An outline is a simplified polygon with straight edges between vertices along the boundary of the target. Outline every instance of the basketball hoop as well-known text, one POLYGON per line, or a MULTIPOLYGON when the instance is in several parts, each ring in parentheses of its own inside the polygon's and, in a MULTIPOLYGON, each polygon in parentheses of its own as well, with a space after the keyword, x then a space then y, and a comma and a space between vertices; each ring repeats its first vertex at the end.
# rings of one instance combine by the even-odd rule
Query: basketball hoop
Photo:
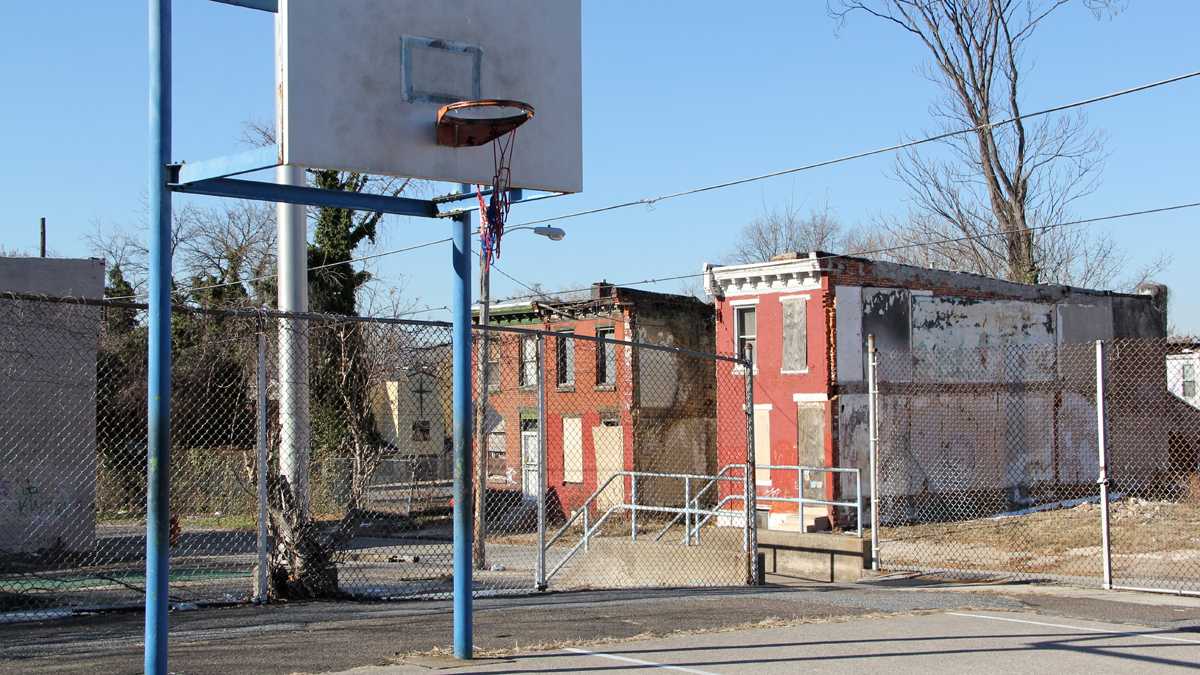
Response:
POLYGON ((462 101, 443 106, 437 113, 437 144, 451 147, 476 147, 495 140, 511 132, 534 116, 534 108, 530 105, 519 101, 509 100, 485 99, 462 101))
POLYGON ((510 169, 517 128, 534 116, 534 107, 519 101, 490 99, 463 101, 442 106, 437 115, 437 144, 451 147, 473 147, 492 142, 493 148, 494 172, 490 196, 486 203, 481 189, 477 189, 480 212, 481 265, 486 269, 499 257, 501 239, 510 204, 508 194, 511 176, 510 169))

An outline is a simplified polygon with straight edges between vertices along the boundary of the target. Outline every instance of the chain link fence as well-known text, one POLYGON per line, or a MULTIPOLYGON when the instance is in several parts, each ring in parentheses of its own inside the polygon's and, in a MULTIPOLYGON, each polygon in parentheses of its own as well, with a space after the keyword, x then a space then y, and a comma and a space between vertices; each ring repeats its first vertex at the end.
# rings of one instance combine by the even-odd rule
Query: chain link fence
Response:
POLYGON ((1104 406, 1106 422, 1107 470, 1110 505, 1108 516, 1112 586, 1120 588, 1151 589, 1200 593, 1200 396, 1197 392, 1197 372, 1200 367, 1200 341, 1113 340, 1104 346, 1104 406))
POLYGON ((487 330, 488 368, 486 400, 476 447, 487 454, 477 465, 486 471, 487 532, 475 552, 476 567, 486 572, 521 570, 518 579, 533 579, 535 587, 563 589, 657 586, 710 586, 747 583, 753 559, 749 533, 754 523, 744 518, 748 421, 745 413, 717 417, 719 401, 744 412, 747 389, 734 360, 667 347, 630 343, 616 338, 616 326, 587 323, 570 332, 536 332, 498 328, 487 330))
POLYGON ((876 353, 877 425, 877 514, 882 568, 954 575, 1042 579, 1177 591, 1200 591, 1200 527, 1197 522, 1200 464, 1197 460, 1200 410, 1185 364, 1195 356, 1188 343, 1161 340, 1114 340, 1103 344, 1027 345, 985 348, 876 353), (1101 479, 1101 448, 1107 451, 1107 486, 1101 479), (1111 558, 1112 577, 1105 576, 1111 558))
MULTIPOLYGON (((449 598, 452 579, 451 329, 447 323, 180 308, 173 315, 170 596, 174 604, 239 603, 267 597, 449 598)), ((717 422, 716 408, 745 411, 746 386, 733 359, 617 340, 613 332, 579 336, 517 329, 477 330, 473 373, 477 410, 474 459, 487 487, 477 504, 475 593, 485 595, 552 589, 741 584, 752 578, 753 520, 744 518, 748 420, 743 413, 717 422), (482 361, 489 367, 487 392, 479 388, 482 361)), ((79 302, 7 296, 0 303, 0 621, 46 618, 77 612, 139 606, 144 602, 147 444, 145 315, 143 306, 116 302, 79 302)))

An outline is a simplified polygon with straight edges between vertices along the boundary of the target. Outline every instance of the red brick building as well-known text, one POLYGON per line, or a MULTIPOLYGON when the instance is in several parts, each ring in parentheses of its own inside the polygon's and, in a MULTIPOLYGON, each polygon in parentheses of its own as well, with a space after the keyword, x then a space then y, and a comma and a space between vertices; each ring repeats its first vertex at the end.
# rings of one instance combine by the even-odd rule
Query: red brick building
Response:
MULTIPOLYGON (((548 499, 565 514, 571 513, 616 471, 627 470, 709 473, 715 465, 714 374, 711 361, 574 337, 595 337, 679 347, 710 354, 713 349, 713 307, 695 298, 630 289, 599 283, 585 299, 492 306, 489 319, 494 326, 541 329, 563 337, 545 337, 547 467, 548 499)), ((488 454, 488 488, 522 492, 527 496, 536 496, 538 418, 536 336, 495 330, 489 349, 491 363, 484 447, 488 454)), ((598 509, 627 501, 629 481, 616 480, 598 498, 598 509)), ((639 483, 640 501, 652 500, 655 491, 639 483)))
MULTIPOLYGON (((1055 285, 1025 285, 972 275, 814 252, 786 255, 761 263, 706 268, 705 288, 716 303, 716 350, 754 357, 755 465, 793 465, 861 468, 864 505, 869 488, 865 344, 867 335, 875 335, 878 350, 894 352, 926 352, 1026 345, 1057 345, 1123 337, 1162 337, 1165 333, 1165 301, 1149 286, 1145 293, 1125 294, 1055 285)), ((755 478, 759 496, 797 497, 797 471, 759 470, 755 478)), ((815 473, 806 482, 806 497, 853 499, 853 481, 848 475, 837 482, 815 473)), ((770 528, 799 529, 796 503, 760 501, 759 508, 770 528)), ((744 414, 739 405, 720 404, 717 423, 744 414)), ((829 512, 821 507, 805 511, 806 527, 829 512)), ((734 439, 719 438, 719 448, 732 448, 734 439)), ((989 378, 987 363, 972 371, 989 378)), ((1031 414, 1043 402, 1027 401, 1031 414)), ((1094 450, 1080 449, 1081 456, 1094 456, 1094 450)), ((1078 414, 1095 416, 1081 406, 1078 414)), ((721 464, 736 459, 717 457, 721 464)))

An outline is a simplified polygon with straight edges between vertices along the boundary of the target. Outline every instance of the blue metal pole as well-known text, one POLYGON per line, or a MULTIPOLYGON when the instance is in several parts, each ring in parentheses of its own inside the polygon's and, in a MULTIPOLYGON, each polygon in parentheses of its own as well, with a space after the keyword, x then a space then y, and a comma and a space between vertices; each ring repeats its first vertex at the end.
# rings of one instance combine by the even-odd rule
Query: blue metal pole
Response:
POLYGON ((169 467, 170 445, 171 353, 171 197, 167 187, 167 168, 171 152, 171 0, 149 0, 149 154, 150 272, 149 323, 147 509, 146 536, 146 583, 144 669, 147 674, 166 674, 168 662, 169 467))
MULTIPOLYGON (((453 622, 454 655, 460 659, 471 659, 473 655, 472 517, 473 513, 472 485, 471 438, 472 403, 471 392, 471 215, 465 212, 453 220, 453 267, 455 272, 452 307, 453 319, 453 459, 454 466, 453 505, 453 622)), ((471 186, 463 185, 465 192, 471 186)))

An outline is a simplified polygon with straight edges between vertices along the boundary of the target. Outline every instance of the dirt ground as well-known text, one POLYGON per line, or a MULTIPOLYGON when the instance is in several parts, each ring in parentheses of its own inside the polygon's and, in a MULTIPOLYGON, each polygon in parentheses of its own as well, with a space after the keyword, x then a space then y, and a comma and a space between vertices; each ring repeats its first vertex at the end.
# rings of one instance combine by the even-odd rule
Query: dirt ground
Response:
MULTIPOLYGON (((1015 516, 986 518, 952 523, 931 523, 900 527, 881 528, 881 559, 885 567, 972 571, 1010 575, 1098 580, 1102 577, 1101 520, 1099 504, 1085 503, 1074 507, 1015 516)), ((1110 522, 1114 584, 1142 586, 1146 584, 1180 590, 1200 590, 1200 504, 1151 501, 1132 498, 1111 503, 1110 522)))

